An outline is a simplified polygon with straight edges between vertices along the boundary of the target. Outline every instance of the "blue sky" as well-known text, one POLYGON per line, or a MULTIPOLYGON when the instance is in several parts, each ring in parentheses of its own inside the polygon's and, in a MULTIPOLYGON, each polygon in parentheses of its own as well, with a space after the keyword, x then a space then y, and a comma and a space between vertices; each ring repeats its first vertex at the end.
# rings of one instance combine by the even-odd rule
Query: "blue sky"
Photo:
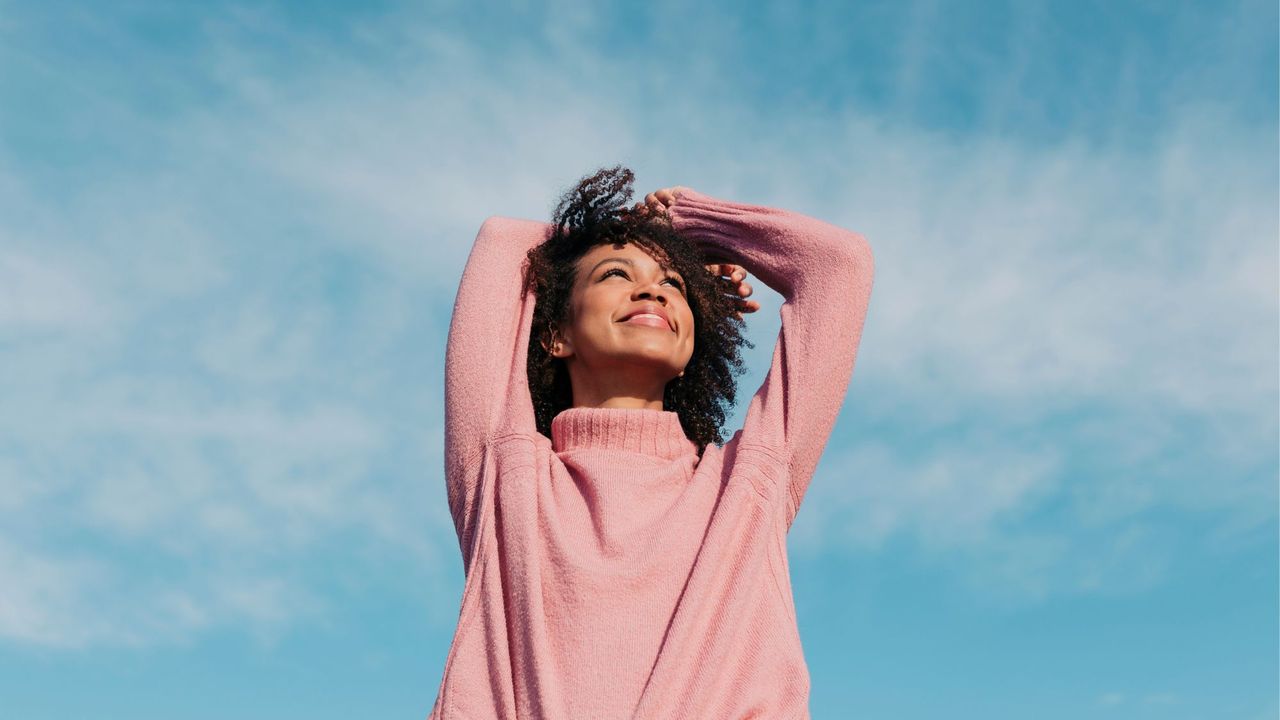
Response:
MULTIPOLYGON (((811 675, 814 718, 1275 718, 1278 713, 1277 609, 1278 335, 1277 11, 1274 2, 763 3, 617 4, 608 11, 572 3, 152 4, 0 3, 0 704, 4 718, 424 718, 435 698, 464 580, 441 479, 443 352, 454 291, 477 228, 490 214, 547 219, 561 190, 597 167, 623 162, 637 171, 639 192, 681 183, 719 197, 795 209, 863 233, 877 254, 877 282, 846 404, 789 539, 795 600, 811 675)), ((779 298, 762 287, 738 412, 762 379, 778 329, 779 298)))

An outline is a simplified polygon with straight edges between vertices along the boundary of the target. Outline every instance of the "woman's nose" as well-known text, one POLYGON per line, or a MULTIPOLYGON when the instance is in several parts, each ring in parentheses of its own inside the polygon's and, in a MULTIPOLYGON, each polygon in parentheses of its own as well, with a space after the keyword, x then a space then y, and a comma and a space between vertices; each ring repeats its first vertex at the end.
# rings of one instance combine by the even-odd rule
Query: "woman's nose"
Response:
POLYGON ((657 300, 664 304, 667 302, 667 298, 665 289, 655 283, 649 283, 651 284, 639 286, 634 294, 637 299, 652 298, 657 300))

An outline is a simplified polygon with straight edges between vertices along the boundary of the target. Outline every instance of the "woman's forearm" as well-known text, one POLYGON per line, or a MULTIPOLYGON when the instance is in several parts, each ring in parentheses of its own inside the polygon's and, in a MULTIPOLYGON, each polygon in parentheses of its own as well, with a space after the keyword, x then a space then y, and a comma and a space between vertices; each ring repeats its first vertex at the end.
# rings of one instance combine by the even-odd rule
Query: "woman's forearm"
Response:
POLYGON ((699 245, 712 261, 738 263, 785 298, 780 312, 782 324, 770 371, 749 406, 739 445, 763 446, 786 461, 787 482, 777 501, 786 503, 785 521, 790 527, 842 405, 852 373, 868 307, 874 272, 874 260, 868 243, 857 233, 790 211, 722 200, 682 188, 669 209, 674 227, 699 245))
MULTIPOLYGON (((874 264, 870 246, 861 235, 817 219, 786 210, 719 199, 683 188, 670 210, 674 226, 701 247, 711 261, 733 262, 741 265, 789 302, 807 290, 818 292, 828 291, 849 299, 850 291, 869 281, 874 264)), ((841 302, 838 296, 831 301, 841 302)))

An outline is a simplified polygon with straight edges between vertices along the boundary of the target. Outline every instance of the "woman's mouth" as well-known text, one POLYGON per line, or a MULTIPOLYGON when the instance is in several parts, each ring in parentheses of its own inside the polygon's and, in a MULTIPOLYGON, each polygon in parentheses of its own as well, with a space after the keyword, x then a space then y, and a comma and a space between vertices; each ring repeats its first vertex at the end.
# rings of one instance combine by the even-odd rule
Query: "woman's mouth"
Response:
POLYGON ((639 313, 630 317, 622 322, 629 324, 649 326, 667 330, 671 330, 667 320, 655 314, 649 313, 639 313))

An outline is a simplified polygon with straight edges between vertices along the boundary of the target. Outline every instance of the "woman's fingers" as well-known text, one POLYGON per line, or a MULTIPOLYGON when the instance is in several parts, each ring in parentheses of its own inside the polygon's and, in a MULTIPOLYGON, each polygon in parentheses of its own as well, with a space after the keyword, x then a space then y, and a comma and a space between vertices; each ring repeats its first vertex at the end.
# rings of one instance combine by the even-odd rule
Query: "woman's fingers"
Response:
POLYGON ((647 194, 644 201, 646 205, 669 207, 676 201, 678 194, 679 186, 672 188, 663 188, 647 194))
POLYGON ((733 284, 734 299, 740 318, 742 313, 755 312, 762 308, 759 302, 744 299, 750 296, 754 291, 753 287, 745 281, 747 274, 746 269, 739 265, 730 263, 708 263, 705 267, 716 278, 733 284))
POLYGON ((681 191, 685 189, 681 186, 660 189, 645 195, 643 200, 633 207, 632 212, 639 214, 653 213, 659 215, 666 215, 668 210, 676 201, 681 191))
POLYGON ((643 209, 644 212, 649 212, 661 215, 666 212, 666 207, 663 203, 659 201, 654 193, 650 193, 645 196, 643 203, 639 204, 643 209))
POLYGON ((727 276, 732 280, 740 283, 744 281, 747 275, 746 269, 739 265, 733 264, 722 264, 723 274, 727 276))

